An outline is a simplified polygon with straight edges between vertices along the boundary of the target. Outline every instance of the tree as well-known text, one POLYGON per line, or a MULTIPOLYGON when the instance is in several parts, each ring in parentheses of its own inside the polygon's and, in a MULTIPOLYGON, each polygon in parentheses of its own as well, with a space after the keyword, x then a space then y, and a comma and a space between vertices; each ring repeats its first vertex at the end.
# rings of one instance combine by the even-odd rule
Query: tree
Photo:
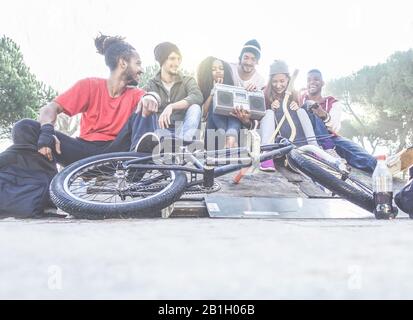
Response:
POLYGON ((160 68, 158 64, 154 64, 145 68, 145 70, 141 77, 139 85, 139 87, 143 88, 147 85, 148 81, 152 78, 159 72, 160 68))
MULTIPOLYGON (((345 111, 353 116, 352 128, 358 133, 357 137, 362 144, 366 137, 374 149, 377 145, 384 144, 397 151, 413 143, 413 49, 403 52, 396 52, 384 63, 373 66, 367 66, 350 76, 331 81, 327 85, 327 91, 341 99, 345 108, 345 111)), ((349 134, 348 129, 345 134, 349 134)))
POLYGON ((22 54, 18 45, 10 38, 3 36, 0 40, 0 135, 7 135, 10 131, 11 126, 17 121, 23 118, 36 118, 38 109, 53 99, 58 94, 52 88, 37 80, 35 76, 31 73, 29 68, 25 65, 22 54))

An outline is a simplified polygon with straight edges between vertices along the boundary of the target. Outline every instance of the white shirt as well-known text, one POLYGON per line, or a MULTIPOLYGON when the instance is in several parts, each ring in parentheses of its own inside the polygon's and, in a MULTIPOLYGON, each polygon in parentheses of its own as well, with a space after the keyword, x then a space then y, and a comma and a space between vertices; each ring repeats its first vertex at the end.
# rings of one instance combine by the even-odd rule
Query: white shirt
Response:
POLYGON ((169 84, 163 81, 162 82, 162 83, 165 88, 168 92, 169 95, 170 93, 170 92, 172 88, 175 83, 174 82, 170 83, 169 84))
POLYGON ((266 82, 264 78, 255 70, 255 71, 252 77, 248 80, 242 80, 239 75, 238 70, 238 64, 234 63, 230 64, 232 70, 234 82, 234 85, 240 87, 246 88, 250 85, 252 84, 256 86, 258 90, 262 90, 266 85, 266 82))

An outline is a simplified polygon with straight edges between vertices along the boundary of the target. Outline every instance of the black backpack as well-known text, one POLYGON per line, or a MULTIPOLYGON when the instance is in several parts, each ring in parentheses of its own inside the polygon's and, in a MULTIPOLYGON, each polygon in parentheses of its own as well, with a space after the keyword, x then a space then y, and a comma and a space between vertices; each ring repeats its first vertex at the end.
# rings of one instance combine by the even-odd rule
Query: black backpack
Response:
POLYGON ((13 145, 1 154, 0 152, 0 218, 14 217, 15 218, 30 218, 40 216, 43 214, 45 208, 52 206, 49 194, 49 186, 52 179, 57 173, 56 164, 49 161, 30 146, 26 145, 13 145))

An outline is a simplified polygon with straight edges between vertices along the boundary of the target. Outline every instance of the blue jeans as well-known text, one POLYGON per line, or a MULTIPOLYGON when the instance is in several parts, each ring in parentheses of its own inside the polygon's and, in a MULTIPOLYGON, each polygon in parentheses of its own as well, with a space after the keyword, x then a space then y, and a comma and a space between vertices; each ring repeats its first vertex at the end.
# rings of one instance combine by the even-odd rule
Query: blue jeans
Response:
POLYGON ((331 135, 323 121, 317 116, 313 113, 306 110, 309 117, 313 125, 314 132, 317 138, 317 141, 321 147, 325 150, 332 149, 335 147, 334 141, 329 136, 331 135))
POLYGON ((237 138, 241 129, 241 123, 237 118, 230 116, 226 116, 214 114, 213 112, 210 112, 208 116, 207 125, 207 129, 219 130, 223 130, 225 132, 225 136, 228 137, 228 136, 237 138))
POLYGON ((346 138, 338 136, 334 136, 333 139, 336 147, 335 149, 338 154, 348 162, 351 166, 369 173, 371 173, 374 171, 377 164, 377 160, 358 144, 346 138))
POLYGON ((202 111, 199 105, 194 104, 189 107, 185 112, 184 121, 176 121, 173 123, 174 127, 165 129, 160 129, 158 124, 156 134, 160 137, 173 137, 182 140, 186 142, 190 142, 195 139, 199 139, 199 129, 202 115, 202 111))
POLYGON ((229 116, 216 115, 211 110, 208 114, 207 124, 206 129, 204 143, 208 150, 217 150, 225 148, 226 142, 226 137, 235 137, 239 144, 241 126, 242 128, 241 122, 236 118, 229 116))
POLYGON ((339 136, 332 136, 331 138, 325 139, 323 138, 327 135, 330 135, 330 133, 322 120, 311 112, 308 112, 310 119, 313 124, 315 133, 318 138, 320 145, 325 149, 330 149, 335 147, 335 149, 338 155, 346 160, 348 164, 355 168, 362 170, 369 173, 373 172, 377 164, 377 160, 358 144, 346 138, 339 136))

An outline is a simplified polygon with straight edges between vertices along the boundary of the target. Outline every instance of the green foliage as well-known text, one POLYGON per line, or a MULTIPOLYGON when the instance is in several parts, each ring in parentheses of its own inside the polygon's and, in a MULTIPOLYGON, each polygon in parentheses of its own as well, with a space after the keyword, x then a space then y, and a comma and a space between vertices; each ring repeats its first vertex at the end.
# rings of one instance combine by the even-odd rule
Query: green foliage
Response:
POLYGON ((160 68, 158 64, 153 64, 155 65, 147 66, 145 69, 144 74, 142 74, 139 85, 139 87, 144 88, 145 88, 149 80, 152 78, 159 72, 160 68))
POLYGON ((341 99, 345 107, 345 111, 353 116, 352 126, 346 125, 345 135, 350 135, 350 127, 352 127, 358 139, 366 138, 372 143, 387 145, 396 150, 401 149, 407 145, 413 144, 413 49, 403 52, 396 52, 384 63, 373 66, 367 66, 350 76, 331 81, 327 86, 327 91, 341 99))
POLYGON ((0 40, 0 135, 8 132, 13 123, 23 118, 36 118, 38 109, 53 99, 58 94, 52 88, 37 80, 35 76, 31 73, 29 68, 25 65, 22 54, 18 45, 10 38, 3 36, 0 40))

